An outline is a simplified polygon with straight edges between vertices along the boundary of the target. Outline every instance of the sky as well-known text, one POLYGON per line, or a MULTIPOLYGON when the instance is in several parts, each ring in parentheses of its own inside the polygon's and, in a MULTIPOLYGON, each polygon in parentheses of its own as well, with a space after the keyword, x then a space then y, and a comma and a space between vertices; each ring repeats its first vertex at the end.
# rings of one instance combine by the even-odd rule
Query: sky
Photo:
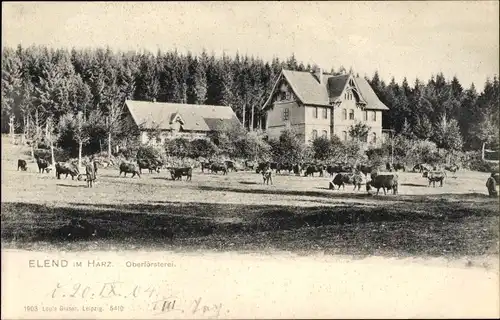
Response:
POLYGON ((473 82, 481 89, 487 79, 499 74, 499 1, 493 1, 343 2, 127 2, 2 2, 2 47, 9 46, 40 44, 56 48, 109 47, 116 50, 165 51, 176 49, 181 52, 199 53, 204 49, 217 55, 238 53, 258 56, 269 62, 274 56, 285 59, 293 53, 298 61, 318 65, 328 71, 332 66, 336 69, 342 65, 348 70, 350 66, 361 75, 372 76, 376 69, 387 83, 393 76, 398 83, 406 76, 411 84, 416 77, 425 81, 440 71, 448 78, 456 76, 466 89, 473 82))

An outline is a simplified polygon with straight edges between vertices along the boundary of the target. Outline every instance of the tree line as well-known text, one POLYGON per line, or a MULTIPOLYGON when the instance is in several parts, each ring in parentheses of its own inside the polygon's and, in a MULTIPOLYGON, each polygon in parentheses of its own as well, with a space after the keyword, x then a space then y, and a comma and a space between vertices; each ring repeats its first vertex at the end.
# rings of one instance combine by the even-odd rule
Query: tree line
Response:
MULTIPOLYGON (((13 115, 16 132, 26 132, 34 140, 41 129, 59 128, 57 139, 61 140, 65 133, 64 127, 75 126, 77 144, 97 145, 102 140, 107 141, 110 149, 112 136, 123 140, 129 131, 122 128, 119 118, 123 101, 127 99, 197 104, 230 105, 246 127, 256 126, 260 107, 269 95, 273 85, 282 68, 300 71, 312 71, 316 67, 298 62, 294 55, 283 61, 277 58, 267 61, 257 57, 243 56, 237 53, 233 56, 223 55, 219 57, 204 51, 200 55, 182 54, 175 50, 164 52, 119 52, 106 48, 65 50, 39 46, 21 47, 16 48, 2 47, 2 132, 9 132, 9 121, 13 115), (84 135, 85 128, 93 124, 88 122, 94 121, 93 135, 84 135), (252 108, 256 112, 252 118, 252 108)), ((476 150, 485 144, 498 146, 499 118, 499 82, 497 76, 485 81, 482 91, 478 92, 474 84, 465 89, 456 77, 447 78, 440 72, 427 81, 417 79, 411 86, 405 78, 400 85, 393 78, 387 83, 376 73, 370 78, 366 77, 378 96, 391 109, 383 116, 383 126, 394 130, 395 134, 411 139, 432 141, 440 148, 452 150, 476 150)), ((355 71, 341 67, 329 69, 331 74, 343 74, 355 71)))

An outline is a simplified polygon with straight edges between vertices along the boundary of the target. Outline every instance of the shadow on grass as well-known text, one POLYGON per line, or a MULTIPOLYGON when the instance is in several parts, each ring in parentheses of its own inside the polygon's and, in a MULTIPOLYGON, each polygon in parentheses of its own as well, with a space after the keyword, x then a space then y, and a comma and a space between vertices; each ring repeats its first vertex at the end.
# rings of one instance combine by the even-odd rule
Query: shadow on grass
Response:
POLYGON ((260 183, 252 181, 239 181, 240 184, 249 185, 259 185, 260 183))
POLYGON ((401 186, 419 187, 428 187, 428 185, 424 184, 420 184, 406 183, 402 183, 401 186))
POLYGON ((240 205, 230 204, 159 202, 140 204, 100 204, 72 203, 59 207, 20 202, 2 203, 2 241, 15 242, 18 247, 27 246, 34 242, 47 242, 62 245, 76 241, 109 241, 140 246, 150 246, 167 245, 182 248, 204 248, 230 250, 248 249, 253 250, 271 246, 283 250, 309 250, 316 246, 341 254, 372 254, 381 250, 395 254, 411 254, 440 255, 444 252, 456 254, 482 254, 491 249, 498 237, 498 207, 492 202, 485 206, 472 207, 460 202, 446 204, 436 200, 417 205, 413 203, 365 204, 302 207, 267 205, 240 205), (71 220, 78 220, 77 227, 72 226, 71 220))
MULTIPOLYGON (((85 184, 73 184, 75 185, 63 184, 59 183, 55 185, 62 187, 79 188, 86 188, 87 186, 86 182, 84 181, 82 182, 85 184)), ((78 181, 81 182, 83 181, 78 181)))

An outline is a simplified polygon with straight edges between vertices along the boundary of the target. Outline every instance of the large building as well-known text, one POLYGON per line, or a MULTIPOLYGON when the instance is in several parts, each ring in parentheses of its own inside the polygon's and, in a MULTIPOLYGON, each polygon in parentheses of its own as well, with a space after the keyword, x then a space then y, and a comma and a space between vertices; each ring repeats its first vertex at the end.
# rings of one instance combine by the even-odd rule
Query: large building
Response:
POLYGON ((125 103, 125 117, 132 126, 140 135, 140 139, 142 143, 162 144, 166 139, 170 139, 178 137, 184 137, 191 140, 197 138, 205 138, 208 133, 218 130, 226 126, 237 125, 241 125, 237 117, 230 106, 197 105, 126 100, 125 103))
POLYGON ((273 88, 270 96, 263 106, 264 116, 263 120, 265 129, 270 138, 277 138, 285 127, 294 128, 306 143, 321 135, 329 138, 334 134, 342 140, 349 139, 349 128, 357 122, 365 123, 371 128, 366 140, 367 143, 375 144, 382 139, 382 120, 383 112, 390 109, 381 102, 369 84, 364 78, 356 77, 351 74, 334 76, 325 74, 320 70, 314 72, 305 72, 282 70, 273 88))

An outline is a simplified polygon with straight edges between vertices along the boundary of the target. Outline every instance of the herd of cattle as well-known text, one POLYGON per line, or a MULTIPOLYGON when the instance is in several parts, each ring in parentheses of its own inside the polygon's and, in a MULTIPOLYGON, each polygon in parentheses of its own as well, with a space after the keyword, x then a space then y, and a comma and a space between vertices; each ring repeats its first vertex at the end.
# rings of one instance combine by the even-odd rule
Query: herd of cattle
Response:
MULTIPOLYGON (((398 176, 397 171, 407 171, 406 166, 400 163, 391 164, 386 163, 385 172, 381 172, 384 168, 362 164, 352 165, 345 163, 339 163, 328 165, 309 163, 295 163, 264 162, 258 163, 250 161, 245 161, 240 165, 233 161, 204 161, 200 162, 202 172, 207 171, 216 174, 221 173, 226 176, 229 172, 243 170, 254 170, 258 174, 262 174, 264 184, 273 184, 273 174, 280 174, 285 172, 307 177, 313 177, 317 172, 321 178, 326 173, 333 177, 329 185, 329 189, 345 189, 345 185, 353 185, 355 190, 361 190, 361 185, 365 185, 368 192, 375 187, 378 195, 380 188, 385 192, 390 189, 394 195, 398 193, 398 176)), ((103 163, 93 158, 85 164, 85 174, 81 174, 76 162, 56 162, 53 169, 47 161, 37 157, 36 161, 39 173, 48 172, 55 168, 56 179, 60 179, 62 175, 80 180, 85 179, 90 188, 97 177, 98 164, 104 167, 110 163, 103 163)), ((160 173, 161 168, 166 168, 170 173, 172 180, 181 180, 185 176, 187 181, 192 181, 193 167, 171 167, 158 160, 146 160, 140 159, 136 163, 128 162, 119 163, 119 177, 123 172, 124 178, 129 173, 140 178, 143 169, 147 169, 151 173, 160 173)), ((427 178, 428 182, 434 186, 438 181, 442 187, 447 176, 446 171, 454 173, 460 168, 456 165, 445 166, 441 169, 424 164, 416 164, 411 171, 422 173, 422 177, 427 178)), ((18 170, 27 170, 27 164, 26 160, 18 159, 18 170)))

